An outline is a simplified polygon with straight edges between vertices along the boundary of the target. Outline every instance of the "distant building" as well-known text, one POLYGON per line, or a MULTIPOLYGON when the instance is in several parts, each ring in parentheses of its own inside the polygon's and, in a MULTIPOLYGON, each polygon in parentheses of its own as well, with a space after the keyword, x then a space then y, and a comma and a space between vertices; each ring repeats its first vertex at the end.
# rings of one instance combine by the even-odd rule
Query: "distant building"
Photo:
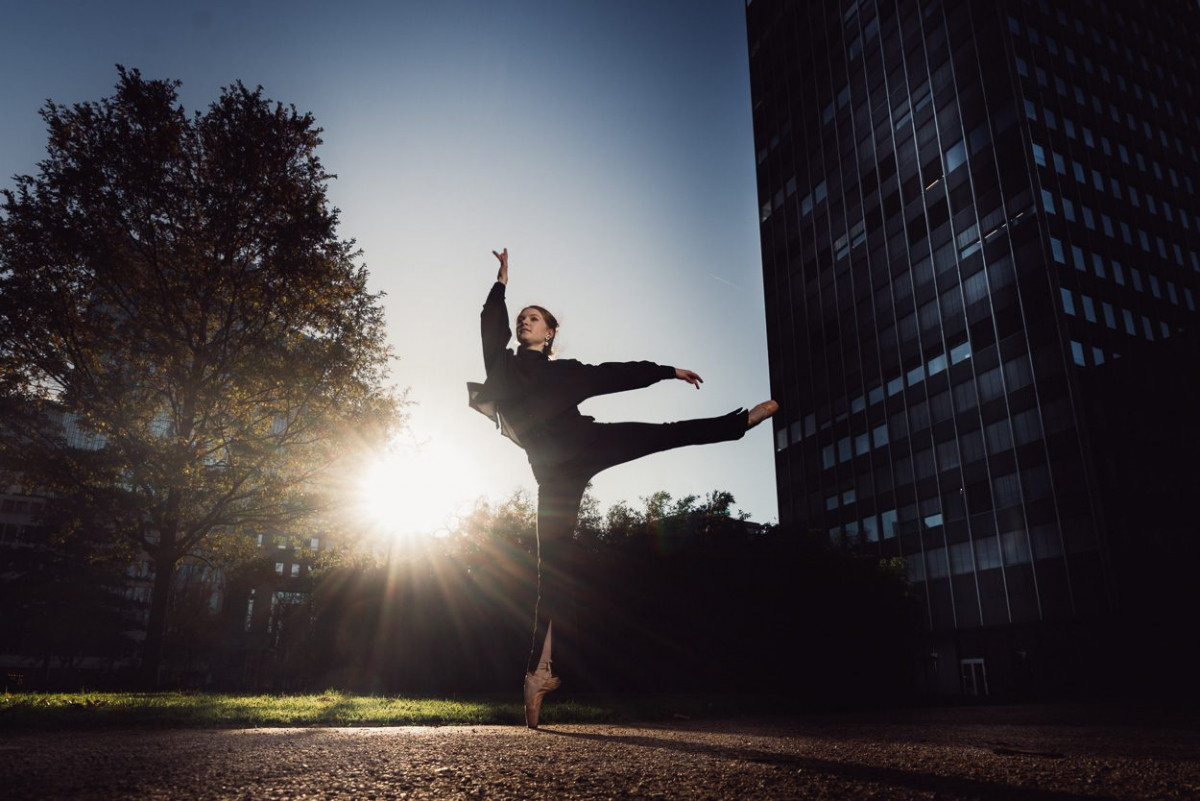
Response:
POLYGON ((138 643, 143 639, 147 606, 139 601, 148 590, 148 580, 137 564, 126 565, 106 559, 105 548, 85 538, 71 543, 54 542, 43 523, 48 510, 53 507, 54 498, 30 495, 18 486, 7 486, 0 494, 0 679, 7 690, 76 686, 98 675, 114 676, 135 669, 138 643))
MULTIPOLYGON (((1159 403, 1162 392, 1185 392, 1200 367, 1197 303, 1200 298, 1200 88, 1200 7, 1195 2, 1021 1, 748 0, 746 8, 772 390, 783 406, 774 423, 780 520, 866 554, 904 557, 910 581, 926 601, 925 637, 911 656, 920 689, 933 694, 1016 694, 1064 690, 1103 680, 1105 663, 1131 646, 1104 634, 1130 609, 1152 607, 1153 586, 1126 571, 1130 556, 1167 542, 1162 555, 1200 531, 1194 510, 1176 514, 1200 483, 1195 450, 1184 460, 1180 443, 1196 443, 1195 407, 1159 403), (1160 444, 1161 457, 1138 458, 1139 439, 1126 436, 1120 408, 1137 415, 1128 428, 1160 444), (1155 494, 1156 513, 1139 519, 1140 492, 1155 485, 1180 490, 1155 494)), ((1154 651, 1115 659, 1155 667, 1173 658, 1154 651)))

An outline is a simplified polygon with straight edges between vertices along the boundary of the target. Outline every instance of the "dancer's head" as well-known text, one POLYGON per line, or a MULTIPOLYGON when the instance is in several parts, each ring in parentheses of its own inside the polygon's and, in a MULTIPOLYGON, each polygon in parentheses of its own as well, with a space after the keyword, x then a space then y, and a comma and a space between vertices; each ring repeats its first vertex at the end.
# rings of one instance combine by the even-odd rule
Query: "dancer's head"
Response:
POLYGON ((559 323, 553 314, 543 307, 535 305, 531 305, 522 309, 518 315, 516 321, 517 339, 521 348, 544 351, 548 355, 552 355, 553 343, 559 327, 559 323))

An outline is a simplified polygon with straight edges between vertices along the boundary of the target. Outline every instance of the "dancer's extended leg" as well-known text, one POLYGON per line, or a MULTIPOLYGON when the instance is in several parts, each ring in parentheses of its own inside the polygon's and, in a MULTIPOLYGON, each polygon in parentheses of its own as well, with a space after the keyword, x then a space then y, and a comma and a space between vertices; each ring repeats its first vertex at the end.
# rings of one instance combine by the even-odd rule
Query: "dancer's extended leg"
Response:
POLYGON ((748 412, 740 410, 722 416, 659 424, 643 423, 624 423, 596 424, 602 430, 594 445, 569 463, 569 469, 592 476, 607 468, 655 453, 681 447, 737 440, 745 435, 748 425, 748 412))

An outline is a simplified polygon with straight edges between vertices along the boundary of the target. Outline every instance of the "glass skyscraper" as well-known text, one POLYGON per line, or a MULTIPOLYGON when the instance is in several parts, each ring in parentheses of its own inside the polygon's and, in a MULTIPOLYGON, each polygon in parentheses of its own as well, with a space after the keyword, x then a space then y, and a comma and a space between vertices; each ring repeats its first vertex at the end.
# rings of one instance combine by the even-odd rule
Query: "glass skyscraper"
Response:
POLYGON ((1138 414, 1170 439, 1172 425, 1194 439, 1197 425, 1185 407, 1155 423, 1154 386, 1108 407, 1133 376, 1200 371, 1196 305, 1200 297, 1200 62, 1200 8, 1194 0, 1118 1, 748 0, 746 7, 772 391, 783 407, 774 422, 781 522, 862 553, 901 558, 924 611, 926 636, 911 656, 915 681, 930 693, 997 694, 1069 685, 1091 621, 1108 619, 1123 605, 1122 562, 1143 534, 1132 525, 1121 471, 1170 471, 1174 464, 1124 458, 1132 451, 1114 445, 1121 414, 1138 414))

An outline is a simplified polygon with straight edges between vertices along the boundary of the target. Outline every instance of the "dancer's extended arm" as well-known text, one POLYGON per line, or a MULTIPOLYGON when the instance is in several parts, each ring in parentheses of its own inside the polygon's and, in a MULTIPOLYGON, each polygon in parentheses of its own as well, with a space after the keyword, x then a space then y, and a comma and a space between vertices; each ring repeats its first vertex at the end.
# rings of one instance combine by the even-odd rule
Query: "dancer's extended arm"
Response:
POLYGON ((661 365, 646 361, 636 362, 612 362, 595 365, 588 365, 576 363, 579 376, 578 386, 583 390, 581 397, 591 397, 647 387, 659 381, 674 378, 686 381, 698 389, 702 379, 698 374, 690 370, 661 365))

